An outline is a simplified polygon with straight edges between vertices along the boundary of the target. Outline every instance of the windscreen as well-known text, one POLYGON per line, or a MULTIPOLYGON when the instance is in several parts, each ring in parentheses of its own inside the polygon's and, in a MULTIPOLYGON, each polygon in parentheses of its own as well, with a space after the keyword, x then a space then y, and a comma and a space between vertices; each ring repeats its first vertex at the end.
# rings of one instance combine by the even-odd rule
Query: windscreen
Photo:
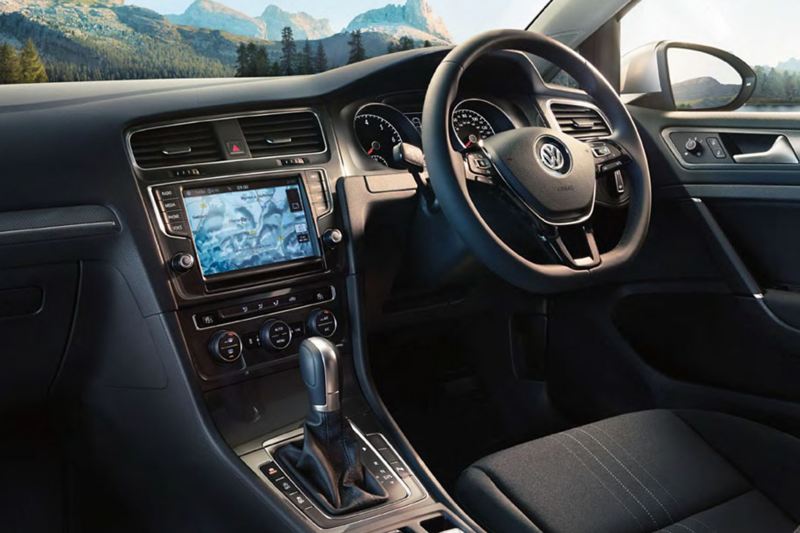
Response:
POLYGON ((485 30, 505 28, 525 29, 548 1, 544 0, 393 0, 120 0, 0 0, 0 83, 16 83, 171 78, 262 77, 313 74, 381 55, 417 48, 453 45, 485 30))

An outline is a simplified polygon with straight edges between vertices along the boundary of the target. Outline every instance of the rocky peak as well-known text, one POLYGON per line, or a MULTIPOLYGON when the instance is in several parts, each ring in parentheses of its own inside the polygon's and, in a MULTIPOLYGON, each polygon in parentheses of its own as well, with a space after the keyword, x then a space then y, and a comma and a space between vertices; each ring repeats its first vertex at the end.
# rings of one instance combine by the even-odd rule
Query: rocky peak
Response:
POLYGON ((252 17, 212 0, 196 0, 180 15, 166 15, 167 19, 176 24, 223 31, 233 34, 249 37, 266 38, 266 25, 262 20, 252 17))
POLYGON ((321 39, 329 36, 334 33, 332 30, 328 19, 317 19, 305 12, 291 13, 284 10, 275 5, 268 5, 265 9, 260 18, 266 24, 267 30, 267 38, 271 40, 280 40, 282 31, 284 27, 288 27, 292 28, 294 38, 298 40, 307 39, 321 39))
POLYGON ((397 37, 406 36, 419 40, 429 39, 438 42, 451 42, 451 37, 446 26, 440 17, 435 14, 426 0, 406 0, 405 5, 389 4, 381 8, 369 10, 355 17, 346 28, 347 32, 357 30, 383 32, 397 37))

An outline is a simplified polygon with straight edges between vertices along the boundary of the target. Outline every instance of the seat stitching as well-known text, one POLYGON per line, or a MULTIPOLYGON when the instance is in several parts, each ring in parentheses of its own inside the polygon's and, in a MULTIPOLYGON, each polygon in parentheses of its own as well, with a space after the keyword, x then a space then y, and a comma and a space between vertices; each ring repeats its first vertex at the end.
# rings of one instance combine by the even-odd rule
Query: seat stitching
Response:
POLYGON ((612 496, 636 521, 639 525, 643 527, 643 525, 639 517, 634 514, 631 510, 622 500, 617 494, 613 492, 599 476, 589 467, 583 459, 571 449, 560 439, 555 434, 554 439, 557 442, 578 460, 584 467, 612 496))
POLYGON ((672 493, 632 454, 609 433, 600 425, 597 424, 592 426, 596 428, 603 433, 627 455, 635 463, 673 500, 677 506, 679 503, 672 493))
POLYGON ((678 527, 684 528, 692 533, 696 533, 693 529, 684 524, 680 523, 676 523, 672 525, 674 525, 678 527))
POLYGON ((712 533, 716 533, 716 529, 712 528, 709 526, 704 522, 693 516, 690 516, 683 520, 686 521, 691 521, 696 522, 712 533))
POLYGON ((489 472, 476 465, 470 466, 483 474, 494 487, 497 491, 498 494, 510 502, 531 525, 535 530, 541 533, 541 529, 537 526, 535 522, 515 500, 503 490, 500 486, 492 477, 489 472))
POLYGON ((661 501, 650 489, 646 487, 636 475, 610 450, 598 439, 583 428, 578 428, 578 431, 584 433, 596 442, 636 481, 658 504, 665 512, 670 522, 675 522, 671 514, 661 501))
POLYGON ((585 450, 611 475, 648 515, 655 526, 657 527, 658 523, 646 507, 642 503, 618 477, 589 449, 575 437, 568 432, 565 432, 564 435, 574 440, 585 450))

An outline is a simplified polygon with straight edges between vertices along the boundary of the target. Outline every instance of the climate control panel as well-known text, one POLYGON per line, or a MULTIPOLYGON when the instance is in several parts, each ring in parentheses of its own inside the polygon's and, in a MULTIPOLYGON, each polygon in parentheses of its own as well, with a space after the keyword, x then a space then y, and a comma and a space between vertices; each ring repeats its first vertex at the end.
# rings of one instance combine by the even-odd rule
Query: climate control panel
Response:
POLYGON ((299 289, 294 288, 223 303, 213 307, 183 312, 180 316, 195 368, 202 381, 210 386, 229 380, 285 367, 295 362, 299 345, 306 337, 321 336, 340 343, 342 338, 343 308, 333 285, 299 289))

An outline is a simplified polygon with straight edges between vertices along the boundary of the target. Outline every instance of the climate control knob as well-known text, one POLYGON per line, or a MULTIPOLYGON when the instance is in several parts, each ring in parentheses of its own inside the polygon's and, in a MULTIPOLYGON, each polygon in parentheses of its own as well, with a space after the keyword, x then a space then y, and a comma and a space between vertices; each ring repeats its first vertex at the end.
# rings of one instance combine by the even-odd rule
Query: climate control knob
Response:
POLYGON ((237 361, 241 356, 243 345, 241 339, 235 331, 222 330, 213 335, 209 343, 209 350, 214 357, 219 361, 225 363, 232 363, 237 361))
POLYGON ((259 333, 262 344, 273 351, 280 351, 286 349, 292 343, 292 329, 286 322, 279 320, 268 320, 262 327, 259 333))
POLYGON ((332 311, 325 309, 317 309, 310 314, 307 320, 307 326, 313 336, 319 336, 327 338, 332 337, 336 332, 338 325, 336 317, 332 311))

